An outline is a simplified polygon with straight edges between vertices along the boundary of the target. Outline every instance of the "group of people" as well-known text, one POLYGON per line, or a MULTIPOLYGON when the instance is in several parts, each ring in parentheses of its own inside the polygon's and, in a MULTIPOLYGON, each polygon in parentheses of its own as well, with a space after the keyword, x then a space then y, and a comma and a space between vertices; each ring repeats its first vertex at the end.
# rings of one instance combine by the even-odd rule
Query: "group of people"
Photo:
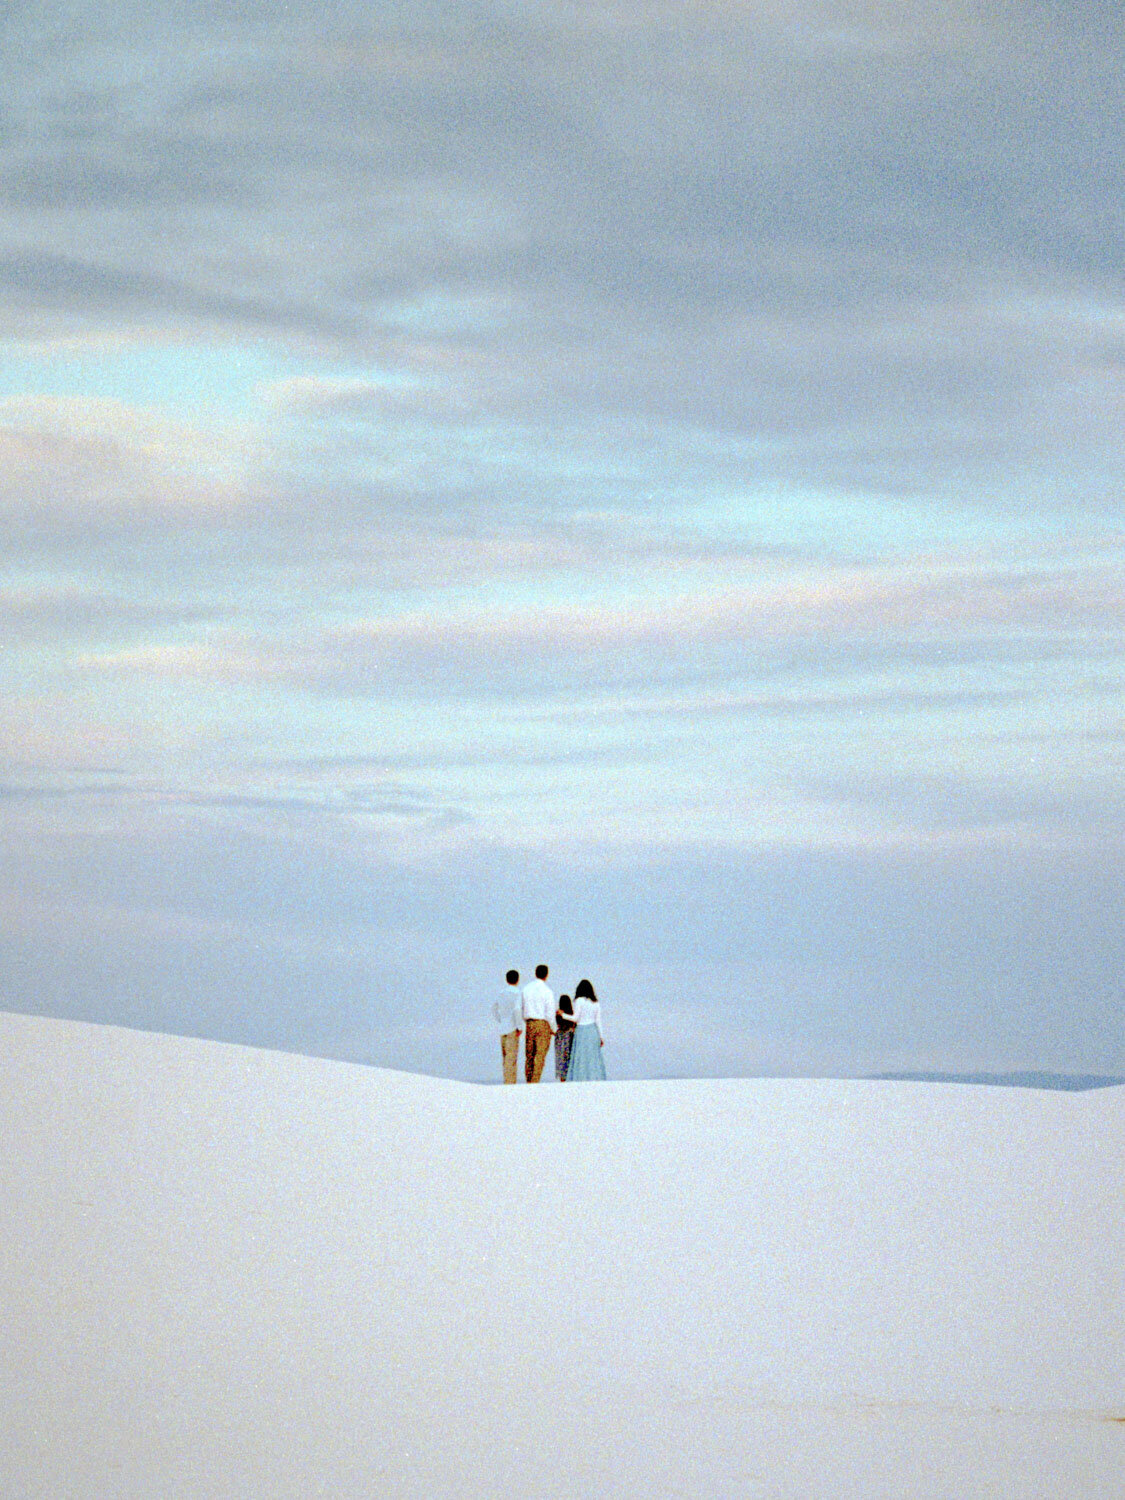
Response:
POLYGON ((556 1006, 555 995, 547 983, 549 967, 542 963, 535 968, 535 978, 520 989, 520 974, 514 969, 507 971, 507 990, 493 1003, 493 1015, 499 1027, 504 1084, 517 1083, 520 1037, 524 1038, 524 1070, 527 1083, 540 1082, 550 1048, 554 1045, 556 1078, 559 1082, 603 1080, 607 1077, 602 1056, 603 1040, 600 1004, 590 980, 580 980, 572 996, 561 994, 556 1006))

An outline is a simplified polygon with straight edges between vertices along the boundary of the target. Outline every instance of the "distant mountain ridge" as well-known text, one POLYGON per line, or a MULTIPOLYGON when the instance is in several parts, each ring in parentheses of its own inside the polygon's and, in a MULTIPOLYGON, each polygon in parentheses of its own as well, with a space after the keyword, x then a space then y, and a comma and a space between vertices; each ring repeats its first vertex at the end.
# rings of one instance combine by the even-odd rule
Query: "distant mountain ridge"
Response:
POLYGON ((1031 1071, 1015 1071, 1006 1073, 888 1072, 868 1076, 876 1080, 891 1081, 916 1081, 961 1083, 1072 1091, 1081 1091, 1125 1084, 1125 1078, 1116 1076, 1078 1075, 1031 1071))
MULTIPOLYGON (((1102 1075, 1084 1075, 1029 1071, 1017 1071, 1001 1073, 975 1072, 971 1073, 904 1071, 860 1075, 860 1081, 908 1081, 986 1085, 1076 1092, 1125 1085, 1125 1077, 1102 1075)), ((819 1078, 824 1075, 772 1074, 704 1075, 656 1074, 645 1080, 632 1079, 631 1081, 683 1082, 732 1081, 736 1078, 751 1080, 781 1081, 819 1078)), ((500 1080, 493 1077, 469 1079, 470 1083, 487 1086, 500 1086, 500 1080)), ((838 1075, 840 1082, 850 1075, 838 1075)))

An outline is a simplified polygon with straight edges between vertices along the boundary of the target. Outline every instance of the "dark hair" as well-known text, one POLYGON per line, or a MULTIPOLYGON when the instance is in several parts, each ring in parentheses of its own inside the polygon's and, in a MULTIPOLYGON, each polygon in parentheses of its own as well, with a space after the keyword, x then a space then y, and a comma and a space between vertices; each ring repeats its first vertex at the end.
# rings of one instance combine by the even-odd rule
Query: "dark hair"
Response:
POLYGON ((537 979, 543 980, 547 978, 549 970, 547 964, 539 964, 535 970, 535 975, 537 979))
POLYGON ((576 987, 574 997, 575 999, 586 998, 598 1004, 598 998, 594 990, 592 983, 587 979, 581 979, 576 987))
POLYGON ((571 996, 564 994, 560 996, 557 1009, 565 1015, 573 1015, 573 1010, 571 996))
POLYGON ((513 985, 519 982, 519 973, 514 969, 507 970, 506 979, 508 984, 513 985))

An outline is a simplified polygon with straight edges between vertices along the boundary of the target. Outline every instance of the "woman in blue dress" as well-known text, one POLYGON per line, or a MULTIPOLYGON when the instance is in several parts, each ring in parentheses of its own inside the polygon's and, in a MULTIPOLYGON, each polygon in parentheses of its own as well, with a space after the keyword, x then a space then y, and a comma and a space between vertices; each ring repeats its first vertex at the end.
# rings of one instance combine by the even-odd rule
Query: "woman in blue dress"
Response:
POLYGON ((573 1004, 575 1026, 566 1077, 567 1082, 605 1080, 606 1074, 602 1055, 603 1041, 600 1005, 590 980, 582 979, 574 991, 573 1004))

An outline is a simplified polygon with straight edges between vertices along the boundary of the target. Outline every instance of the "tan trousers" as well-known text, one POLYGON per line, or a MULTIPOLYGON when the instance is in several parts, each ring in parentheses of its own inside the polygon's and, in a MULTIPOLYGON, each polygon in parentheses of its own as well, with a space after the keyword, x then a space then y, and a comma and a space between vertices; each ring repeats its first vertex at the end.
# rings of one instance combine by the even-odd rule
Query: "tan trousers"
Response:
POLYGON ((503 1072, 503 1080, 505 1084, 516 1084, 517 1080, 518 1054, 519 1048, 520 1032, 517 1030, 501 1035, 500 1041, 501 1045, 503 1072))
POLYGON ((552 1029, 546 1020, 528 1019, 525 1023, 525 1078, 528 1083, 536 1083, 540 1080, 550 1048, 553 1034, 552 1029))

